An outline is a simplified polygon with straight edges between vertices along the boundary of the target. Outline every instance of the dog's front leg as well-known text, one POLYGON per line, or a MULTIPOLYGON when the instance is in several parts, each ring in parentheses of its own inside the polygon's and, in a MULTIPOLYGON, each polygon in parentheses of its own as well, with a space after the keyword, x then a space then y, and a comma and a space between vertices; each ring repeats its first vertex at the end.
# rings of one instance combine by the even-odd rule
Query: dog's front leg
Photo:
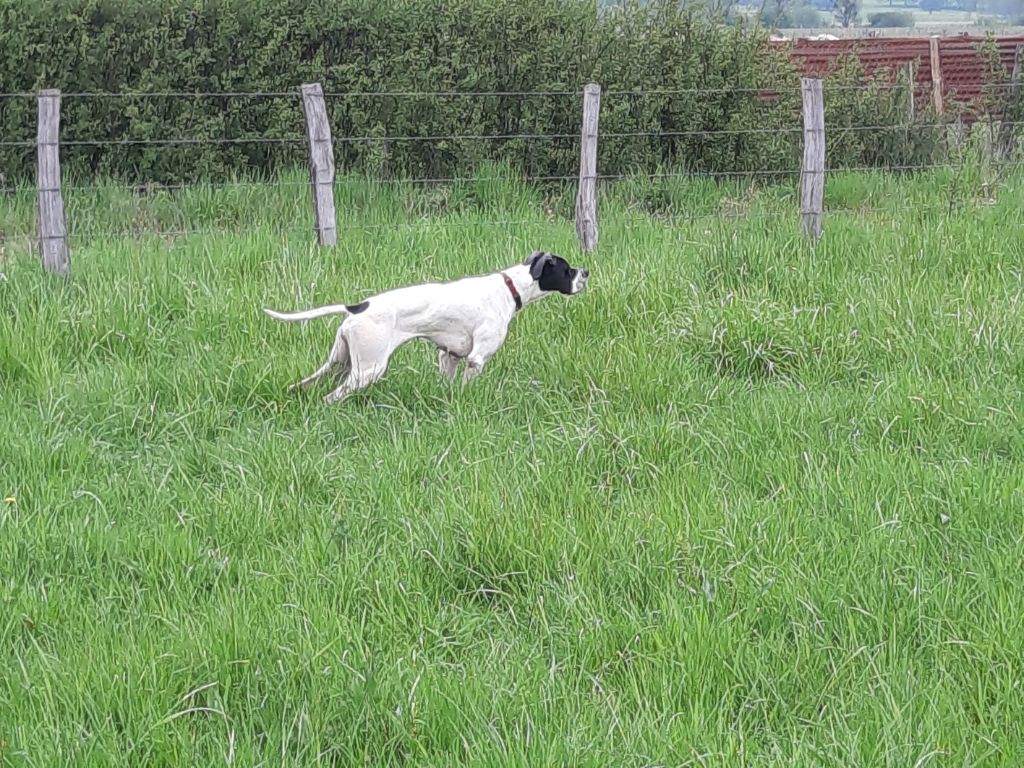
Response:
POLYGON ((507 326, 499 329, 487 329, 475 336, 472 350, 466 359, 466 366, 463 381, 467 382, 479 375, 487 363, 501 347, 505 340, 507 333, 507 326))

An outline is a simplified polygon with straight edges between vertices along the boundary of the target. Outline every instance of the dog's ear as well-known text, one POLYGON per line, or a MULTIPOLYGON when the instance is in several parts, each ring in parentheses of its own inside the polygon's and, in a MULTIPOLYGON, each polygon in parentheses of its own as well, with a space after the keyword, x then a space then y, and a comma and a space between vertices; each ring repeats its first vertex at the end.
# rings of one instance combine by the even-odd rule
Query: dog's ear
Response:
POLYGON ((530 267, 530 271, 531 277, 535 280, 539 280, 546 264, 552 259, 549 253, 537 251, 531 256, 530 267))
POLYGON ((527 265, 532 266, 533 262, 538 258, 543 255, 543 251, 535 250, 522 262, 523 265, 527 265))

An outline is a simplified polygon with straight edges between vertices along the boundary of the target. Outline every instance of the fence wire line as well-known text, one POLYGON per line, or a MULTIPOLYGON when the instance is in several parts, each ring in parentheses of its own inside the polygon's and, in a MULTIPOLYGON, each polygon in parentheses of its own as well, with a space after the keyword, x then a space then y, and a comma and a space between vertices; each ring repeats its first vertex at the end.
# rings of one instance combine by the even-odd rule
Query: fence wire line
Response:
POLYGON ((263 181, 173 183, 169 184, 159 183, 143 183, 123 185, 109 184, 92 184, 84 185, 74 184, 62 185, 58 188, 38 188, 28 184, 21 188, 13 187, 0 187, 0 193, 33 192, 98 192, 119 193, 123 192, 140 193, 152 193, 182 191, 216 191, 242 189, 309 188, 310 181, 267 180, 263 181))
MULTIPOLYGON (((297 88, 293 91, 195 91, 134 92, 98 91, 85 92, 65 91, 58 92, 61 98, 88 99, 115 98, 148 98, 266 98, 301 98, 301 90, 297 88)), ((21 91, 0 93, 0 98, 21 98, 32 99, 44 97, 41 92, 33 92, 21 91)))
MULTIPOLYGON (((136 240, 190 237, 197 236, 230 236, 299 233, 315 235, 316 231, 314 226, 262 227, 250 223, 244 226, 214 228, 150 229, 130 231, 90 230, 69 232, 66 236, 56 235, 42 236, 23 233, 0 235, 0 244, 13 241, 23 241, 30 244, 46 240, 136 240)), ((486 220, 462 220, 422 219, 375 224, 339 222, 338 231, 395 231, 429 225, 445 228, 475 228, 491 226, 509 226, 532 227, 566 223, 571 223, 571 219, 559 217, 546 219, 486 220)), ((690 223, 713 220, 727 222, 743 219, 783 219, 797 221, 802 212, 795 211, 720 211, 683 214, 660 214, 635 215, 610 220, 610 226, 625 223, 668 224, 683 222, 690 223)), ((932 205, 933 206, 857 207, 827 208, 820 213, 825 216, 836 215, 863 216, 877 214, 892 216, 905 213, 950 215, 961 212, 962 206, 932 205)))
MULTIPOLYGON (((19 141, 0 141, 0 146, 40 147, 45 146, 119 146, 142 145, 197 145, 250 144, 269 143, 292 144, 305 143, 307 139, 300 137, 242 137, 205 139, 193 138, 155 139, 64 140, 55 142, 19 141)), ((361 136, 332 136, 332 143, 417 142, 518 140, 552 140, 579 139, 580 133, 564 133, 452 134, 445 135, 361 136)), ((646 131, 608 132, 601 134, 599 138, 669 137, 691 135, 736 135, 770 133, 796 133, 802 129, 796 127, 725 129, 710 131, 646 131)))
MULTIPOLYGON (((41 142, 30 140, 0 140, 0 147, 21 147, 25 148, 54 146, 63 147, 144 146, 264 144, 292 145, 305 144, 307 140, 303 137, 184 138, 167 139, 121 139, 93 140, 75 139, 52 142, 41 142)), ((579 139, 580 133, 566 133, 450 134, 446 135, 358 136, 336 136, 331 139, 336 144, 387 142, 498 141, 527 140, 554 140, 579 139)), ((701 130, 659 130, 608 132, 600 133, 597 139, 703 137, 776 134, 798 134, 804 132, 803 128, 795 126, 701 130)), ((909 123, 839 126, 826 126, 825 134, 949 129, 958 126, 955 121, 938 123, 909 123)), ((1001 127, 1016 127, 1024 125, 1024 121, 996 121, 1001 127)))
POLYGON ((156 146, 183 145, 221 145, 244 144, 304 144, 306 140, 300 137, 242 137, 240 138, 213 138, 135 139, 85 140, 62 140, 54 142, 41 142, 28 140, 20 141, 0 141, 0 146, 41 147, 71 147, 82 146, 87 147, 147 145, 156 146))
MULTIPOLYGON (((791 84, 767 85, 759 87, 654 89, 616 90, 603 91, 602 96, 694 95, 742 93, 768 95, 775 95, 790 92, 800 95, 801 87, 800 82, 791 84), (787 87, 793 90, 788 92, 787 87)), ((834 91, 848 92, 853 91, 906 91, 913 87, 918 90, 930 92, 933 86, 931 80, 916 79, 912 82, 869 82, 861 84, 830 84, 826 76, 821 78, 825 95, 834 91)), ((1015 85, 1011 81, 978 85, 980 91, 991 90, 1010 89, 1015 85)), ((955 94, 955 88, 951 87, 946 93, 955 94)))
MULTIPOLYGON (((257 224, 250 224, 245 226, 197 229, 148 229, 133 231, 87 230, 83 231, 71 231, 64 235, 49 235, 43 236, 26 234, 8 235, 7 239, 20 239, 34 242, 46 240, 82 240, 113 239, 122 240, 133 239, 190 237, 201 235, 220 236, 278 234, 300 232, 315 235, 317 230, 313 225, 298 227, 262 227, 257 224)), ((521 220, 442 221, 426 219, 385 224, 348 224, 340 221, 337 227, 339 231, 354 230, 366 230, 401 229, 405 227, 415 227, 425 224, 441 224, 446 227, 467 228, 481 226, 533 226, 550 223, 539 219, 521 220)))
MULTIPOLYGON (((589 181, 607 182, 618 181, 653 181, 667 179, 700 179, 766 177, 815 175, 819 171, 788 168, 735 171, 712 171, 672 172, 645 174, 550 175, 510 177, 504 176, 470 176, 382 179, 354 176, 342 176, 331 182, 322 182, 323 185, 339 188, 363 185, 367 187, 492 182, 517 182, 526 183, 559 181, 566 182, 589 181)), ((39 188, 29 185, 22 187, 0 187, 0 194, 29 194, 63 192, 156 193, 182 191, 216 191, 240 189, 252 190, 286 188, 308 189, 311 181, 289 181, 273 180, 263 182, 187 183, 165 184, 152 183, 121 186, 101 185, 63 185, 58 188, 39 188)), ((957 165, 949 163, 875 166, 845 166, 827 167, 824 173, 831 174, 860 172, 880 174, 924 170, 960 170, 957 165)), ((1024 162, 1004 161, 989 161, 986 166, 996 169, 1012 169, 1024 167, 1024 162)))
MULTIPOLYGON (((469 91, 418 91, 406 90, 384 91, 328 91, 324 93, 325 98, 351 99, 356 98, 484 98, 493 97, 510 98, 582 96, 583 88, 578 89, 469 91)), ((59 94, 62 98, 85 99, 148 99, 171 98, 209 99, 220 98, 301 98, 301 90, 297 89, 282 91, 71 91, 59 94)), ((732 86, 665 88, 628 88, 603 90, 603 96, 649 96, 755 94, 769 96, 789 92, 800 94, 800 82, 758 86, 732 86)), ((906 90, 912 87, 921 91, 929 91, 934 87, 930 80, 916 79, 912 82, 885 82, 873 81, 861 84, 829 84, 826 76, 822 78, 826 92, 906 90)), ((1012 89, 1015 84, 1007 81, 980 85, 970 90, 979 92, 1012 89)), ((41 97, 39 92, 15 91, 0 93, 0 98, 15 98, 33 99, 41 97)), ((950 87, 944 92, 955 97, 956 87, 950 87)))

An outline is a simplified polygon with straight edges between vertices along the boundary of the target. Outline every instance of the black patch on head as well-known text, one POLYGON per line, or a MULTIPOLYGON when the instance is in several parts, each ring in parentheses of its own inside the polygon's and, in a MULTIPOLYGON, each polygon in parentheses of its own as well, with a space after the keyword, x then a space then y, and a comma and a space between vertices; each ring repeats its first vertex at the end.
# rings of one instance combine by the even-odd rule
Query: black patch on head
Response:
POLYGON ((364 301, 360 303, 355 305, 347 305, 346 308, 349 313, 354 315, 362 312, 366 310, 369 305, 369 301, 364 301))
POLYGON ((540 289, 545 291, 562 293, 568 295, 572 294, 573 284, 579 270, 574 268, 563 258, 557 255, 545 252, 536 251, 523 263, 529 265, 531 277, 537 282, 540 289))

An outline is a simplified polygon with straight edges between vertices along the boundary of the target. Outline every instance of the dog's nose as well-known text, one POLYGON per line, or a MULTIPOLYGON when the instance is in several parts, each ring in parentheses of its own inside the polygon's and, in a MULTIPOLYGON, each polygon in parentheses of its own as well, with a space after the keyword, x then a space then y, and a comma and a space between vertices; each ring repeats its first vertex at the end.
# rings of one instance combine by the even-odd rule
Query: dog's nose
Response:
POLYGON ((587 269, 583 269, 581 272, 582 276, 584 279, 589 278, 590 271, 587 269))

